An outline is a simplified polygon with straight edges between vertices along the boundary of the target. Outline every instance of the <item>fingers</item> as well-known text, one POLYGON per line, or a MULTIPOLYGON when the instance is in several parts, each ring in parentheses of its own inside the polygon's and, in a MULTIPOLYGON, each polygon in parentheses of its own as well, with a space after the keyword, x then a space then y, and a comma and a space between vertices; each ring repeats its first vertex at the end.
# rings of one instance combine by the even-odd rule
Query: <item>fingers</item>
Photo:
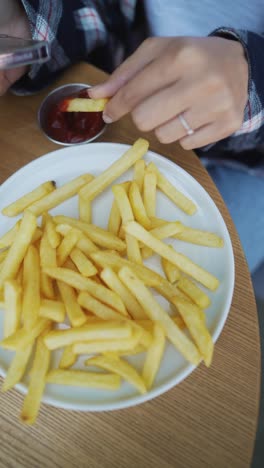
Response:
POLYGON ((130 80, 143 68, 155 58, 159 55, 161 51, 169 40, 165 38, 159 38, 160 40, 153 38, 149 38, 126 60, 118 67, 110 77, 110 78, 103 83, 92 88, 89 92, 90 97, 94 99, 113 96, 123 86, 130 80))
POLYGON ((230 136, 234 131, 232 125, 226 125, 225 119, 221 121, 217 121, 209 124, 202 127, 196 131, 192 135, 181 138, 179 142, 184 149, 189 150, 199 148, 215 142, 230 136))

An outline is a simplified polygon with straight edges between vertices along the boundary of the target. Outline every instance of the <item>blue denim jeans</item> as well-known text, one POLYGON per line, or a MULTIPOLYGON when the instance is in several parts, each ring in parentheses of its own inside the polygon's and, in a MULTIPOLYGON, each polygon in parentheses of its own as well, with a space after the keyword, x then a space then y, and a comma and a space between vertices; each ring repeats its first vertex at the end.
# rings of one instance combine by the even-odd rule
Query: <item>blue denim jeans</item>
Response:
POLYGON ((210 165, 207 169, 223 198, 228 208, 237 229, 251 273, 253 273, 264 260, 264 177, 253 175, 240 169, 210 165))

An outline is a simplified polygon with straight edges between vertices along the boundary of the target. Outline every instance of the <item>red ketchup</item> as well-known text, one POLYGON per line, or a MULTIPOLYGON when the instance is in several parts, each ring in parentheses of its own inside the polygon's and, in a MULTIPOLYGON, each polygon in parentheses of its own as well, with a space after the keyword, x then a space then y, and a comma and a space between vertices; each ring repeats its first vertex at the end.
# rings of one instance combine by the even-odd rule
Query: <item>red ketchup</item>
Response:
MULTIPOLYGON (((102 118, 102 112, 64 112, 60 109, 62 103, 58 103, 52 107, 47 118, 47 131, 51 138, 64 143, 81 143, 97 135, 104 126, 104 122, 102 118)), ((87 89, 83 89, 72 97, 88 98, 87 89)))

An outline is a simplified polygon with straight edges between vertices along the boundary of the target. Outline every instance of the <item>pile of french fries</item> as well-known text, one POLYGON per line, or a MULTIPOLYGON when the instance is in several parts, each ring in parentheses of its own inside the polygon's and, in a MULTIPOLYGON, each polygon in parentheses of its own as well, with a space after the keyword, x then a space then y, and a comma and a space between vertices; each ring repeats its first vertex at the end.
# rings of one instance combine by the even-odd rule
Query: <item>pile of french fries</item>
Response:
POLYGON ((29 377, 29 385, 21 413, 21 420, 30 425, 36 420, 46 383, 115 390, 120 387, 122 379, 130 383, 142 394, 151 389, 162 361, 167 339, 191 364, 198 365, 202 359, 209 367, 213 353, 213 341, 207 328, 204 311, 210 304, 209 298, 199 284, 213 291, 218 287, 218 279, 163 240, 170 238, 174 240, 219 248, 223 245, 222 239, 215 234, 190 228, 178 221, 167 221, 156 217, 156 192, 161 191, 189 216, 197 211, 196 205, 172 185, 153 163, 146 165, 143 157, 148 149, 148 141, 139 138, 123 156, 97 177, 86 173, 56 189, 54 182, 47 182, 2 210, 3 214, 10 217, 22 215, 13 228, 0 238, 0 305, 4 312, 4 336, 0 344, 5 350, 16 351, 1 390, 6 392, 23 379, 26 373, 29 377), (133 180, 111 186, 114 198, 106 230, 92 224, 92 201, 132 166, 134 170, 133 180), (76 194, 79 198, 79 219, 62 215, 52 216, 49 211, 76 194), (164 276, 147 267, 143 261, 153 255, 160 256, 164 276), (140 374, 125 358, 138 353, 145 353, 143 369, 140 374), (58 368, 52 369, 52 351, 63 350, 58 368), (72 367, 81 355, 86 355, 86 370, 78 370, 72 367), (163 309, 153 294, 153 288, 168 301, 168 310, 163 309))

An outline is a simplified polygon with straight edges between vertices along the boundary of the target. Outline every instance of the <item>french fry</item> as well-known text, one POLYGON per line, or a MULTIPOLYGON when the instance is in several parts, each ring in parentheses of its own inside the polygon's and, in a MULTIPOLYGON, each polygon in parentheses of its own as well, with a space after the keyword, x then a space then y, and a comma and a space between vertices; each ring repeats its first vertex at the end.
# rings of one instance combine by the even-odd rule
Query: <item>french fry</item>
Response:
POLYGON ((107 249, 113 249, 119 251, 125 250, 125 243, 121 241, 118 237, 111 233, 97 226, 90 224, 85 223, 79 220, 65 216, 55 216, 54 220, 56 224, 67 224, 82 231, 85 235, 89 237, 91 241, 100 246, 107 249))
POLYGON ((86 322, 86 315, 80 306, 77 300, 77 296, 73 288, 67 284, 61 281, 57 281, 57 285, 68 316, 70 322, 73 327, 79 327, 86 322))
POLYGON ((39 317, 43 317, 58 323, 63 322, 65 318, 66 310, 64 305, 62 302, 53 300, 46 299, 42 299, 41 302, 39 312, 39 317))
POLYGON ((147 214, 141 195, 140 190, 136 182, 132 182, 129 191, 129 199, 133 212, 134 217, 137 222, 139 222, 142 226, 148 230, 151 226, 151 222, 147 214))
POLYGON ((155 323, 154 328, 154 338, 152 343, 147 352, 146 358, 144 364, 142 375, 144 381, 147 389, 150 389, 152 386, 160 366, 161 361, 164 353, 165 345, 165 334, 163 328, 157 323, 155 323))
POLYGON ((121 281, 114 271, 110 268, 105 268, 100 275, 104 282, 109 288, 117 293, 121 298, 127 310, 134 319, 141 319, 147 317, 143 309, 135 298, 121 281))
MULTIPOLYGON (((180 271, 177 266, 176 266, 166 259, 165 258, 161 258, 162 267, 165 274, 165 275, 170 283, 174 283, 178 281, 180 277, 181 276, 180 271)), ((178 288, 178 283, 177 286, 178 288)))
POLYGON ((117 236, 119 232, 121 224, 121 217, 116 200, 113 200, 112 206, 110 212, 108 223, 108 231, 112 233, 117 236))
POLYGON ((40 274, 40 288, 41 296, 47 299, 49 299, 51 300, 55 298, 55 293, 54 289, 53 280, 47 275, 41 271, 40 274))
POLYGON ((101 285, 89 278, 84 278, 78 273, 68 270, 64 268, 47 268, 43 271, 54 279, 61 281, 69 285, 78 290, 82 291, 86 291, 92 295, 92 296, 113 308, 113 309, 124 313, 125 307, 122 301, 118 295, 112 291, 101 285))
POLYGON ((60 245, 57 250, 57 262, 58 266, 59 266, 63 265, 80 238, 81 236, 80 231, 73 228, 66 234, 66 235, 63 239, 60 245))
MULTIPOLYGON (((134 221, 134 216, 129 200, 128 196, 124 188, 120 185, 114 185, 112 189, 116 202, 118 206, 122 221, 123 226, 130 221, 134 221)), ((139 245, 136 239, 126 234, 125 237, 127 248, 127 253, 128 259, 137 263, 142 263, 139 245)))
POLYGON ((184 255, 173 250, 167 245, 158 239, 153 236, 141 226, 135 222, 129 222, 125 227, 126 232, 145 244, 162 257, 165 258, 175 265, 181 270, 195 279, 209 289, 214 290, 218 287, 219 283, 218 279, 210 273, 190 260, 189 258, 184 255))
POLYGON ((123 156, 116 161, 91 182, 81 189, 80 194, 86 199, 92 200, 102 192, 116 179, 131 167, 137 160, 141 159, 148 150, 149 144, 146 139, 139 138, 123 155, 123 156))
POLYGON ((157 187, 177 206, 183 211, 187 214, 191 215, 195 213, 197 209, 196 205, 187 197, 181 192, 175 188, 173 184, 158 170, 154 163, 150 163, 148 166, 148 170, 155 172, 157 176, 157 187))
POLYGON ((0 291, 3 287, 3 284, 6 280, 15 278, 31 241, 37 226, 37 222, 36 218, 32 213, 25 211, 19 230, 13 243, 9 249, 6 257, 4 260, 0 273, 0 291))
POLYGON ((45 213, 46 220, 45 223, 45 228, 47 233, 47 237, 50 244, 52 248, 56 249, 60 244, 61 242, 61 238, 60 234, 56 231, 56 226, 50 214, 45 213))
MULTIPOLYGON (((0 238, 0 249, 1 249, 9 247, 11 246, 18 232, 21 222, 21 220, 18 220, 15 225, 0 238)), ((1 255, 0 256, 0 262, 1 260, 1 255)))
POLYGON ((143 380, 136 370, 127 362, 121 359, 117 356, 110 355, 112 356, 100 356, 91 358, 86 361, 86 365, 96 366, 117 374, 127 381, 132 385, 138 389, 142 394, 146 393, 146 388, 143 380))
POLYGON ((168 338, 178 351, 190 362, 195 365, 199 363, 201 358, 200 354, 196 347, 192 342, 181 330, 154 298, 150 292, 129 268, 125 267, 120 270, 119 275, 120 278, 128 288, 135 296, 144 309, 149 318, 154 321, 160 323, 164 330, 168 338))
POLYGON ((0 262, 2 265, 2 263, 5 259, 7 255, 8 251, 8 249, 3 249, 5 250, 1 250, 0 253, 0 262))
POLYGON ((39 252, 40 258, 40 264, 41 268, 50 267, 56 267, 57 265, 56 249, 52 247, 48 239, 46 228, 40 242, 40 248, 39 252))
POLYGON ((23 282, 22 307, 22 312, 23 324, 25 329, 29 329, 33 326, 37 319, 39 315, 40 303, 40 262, 38 250, 32 244, 28 249, 24 259, 23 282))
POLYGON ((79 194, 79 200, 78 198, 79 204, 79 217, 81 221, 88 223, 92 223, 92 205, 91 201, 87 200, 86 200, 81 196, 79 194))
POLYGON ((39 200, 30 205, 28 209, 37 217, 44 213, 49 211, 78 193, 80 189, 94 178, 89 174, 84 174, 57 188, 52 192, 48 194, 39 200))
POLYGON ((177 287, 197 305, 203 309, 207 308, 210 304, 211 303, 210 299, 204 291, 196 285, 193 281, 188 278, 182 275, 177 283, 177 287))
POLYGON ((14 334, 6 338, 0 342, 0 346, 5 349, 15 350, 20 350, 24 348, 33 343, 36 338, 46 329, 47 329, 52 322, 44 318, 39 318, 30 330, 25 329, 24 327, 15 332, 14 334))
POLYGON ((70 253, 70 257, 73 262, 76 266, 78 270, 83 276, 88 277, 93 276, 97 274, 97 270, 95 266, 93 264, 85 255, 81 250, 75 247, 70 253))
POLYGON ((169 301, 171 301, 174 297, 182 294, 175 285, 170 284, 166 279, 154 271, 142 265, 136 264, 118 256, 113 253, 103 251, 105 252, 96 252, 91 254, 92 260, 103 268, 108 267, 114 269, 117 273, 122 267, 126 266, 130 268, 144 283, 146 285, 150 287, 154 287, 157 291, 169 301))
POLYGON ((132 350, 138 345, 141 334, 141 330, 137 328, 133 333, 130 338, 115 340, 100 340, 88 342, 83 342, 77 343, 73 345, 73 350, 77 355, 82 354, 90 354, 112 352, 118 352, 121 350, 132 350))
POLYGON ((59 105, 60 110, 63 112, 102 112, 104 109, 109 99, 107 98, 94 99, 86 98, 65 98, 59 105))
POLYGON ((78 303, 84 308, 93 313, 98 317, 104 320, 117 320, 121 318, 121 316, 119 312, 117 312, 104 304, 90 295, 86 292, 81 292, 78 297, 78 303))
POLYGON ((31 205, 41 199, 48 194, 54 191, 56 186, 54 181, 49 181, 42 184, 29 193, 16 200, 16 201, 8 206, 2 210, 2 214, 9 217, 14 217, 21 213, 31 205))
POLYGON ((48 383, 60 385, 84 387, 111 390, 117 390, 120 386, 120 376, 111 373, 107 374, 93 372, 89 372, 77 370, 65 370, 57 369, 49 372, 47 376, 46 381, 48 383))
POLYGON ((20 325, 21 313, 21 287, 16 280, 9 280, 4 283, 4 308, 5 312, 4 321, 4 338, 8 337, 17 331, 20 325))
POLYGON ((134 179, 139 189, 140 193, 142 193, 143 189, 144 178, 145 168, 145 161, 141 159, 141 160, 136 161, 135 165, 134 166, 134 179))
MULTIPOLYGON (((89 256, 89 254, 97 251, 100 250, 90 239, 83 234, 81 230, 80 231, 81 235, 80 239, 77 243, 76 245, 85 255, 89 256)), ((64 236, 70 231, 71 227, 70 225, 66 224, 58 224, 56 228, 57 232, 61 233, 64 236)), ((77 229, 76 226, 75 229, 77 229)))
POLYGON ((45 345, 43 341, 43 337, 38 337, 37 343, 36 350, 32 367, 30 374, 30 380, 27 394, 25 397, 21 414, 21 420, 25 423, 31 425, 34 423, 37 417, 39 410, 43 393, 45 388, 46 382, 46 376, 49 370, 51 353, 50 352, 45 345))
POLYGON ((144 176, 143 193, 143 198, 144 204, 148 217, 155 216, 156 210, 156 194, 157 176, 155 172, 147 171, 146 171, 144 176))
POLYGON ((153 250, 146 246, 143 246, 141 249, 141 254, 143 259, 147 259, 153 255, 153 250))
POLYGON ((163 225, 150 230, 149 233, 153 236, 160 240, 174 236, 177 233, 182 231, 183 230, 183 226, 181 222, 177 221, 173 222, 167 222, 163 225))
POLYGON ((33 348, 33 344, 30 344, 23 348, 17 351, 9 367, 1 389, 3 393, 4 392, 8 391, 21 381, 25 373, 33 348))
POLYGON ((130 338, 132 333, 132 329, 128 322, 120 321, 103 321, 99 323, 91 323, 81 327, 62 330, 51 330, 45 337, 45 345, 51 350, 53 350, 80 342, 87 342, 101 340, 115 340, 126 338, 130 338))
POLYGON ((183 229, 182 232, 176 233, 174 237, 182 241, 191 243, 203 246, 220 248, 223 247, 224 243, 223 239, 219 236, 211 232, 191 228, 183 225, 183 229))
POLYGON ((65 347, 59 363, 59 368, 62 369, 67 369, 75 364, 76 361, 78 357, 76 353, 73 350, 73 346, 71 345, 65 347))
POLYGON ((201 319, 198 308, 195 304, 191 304, 181 298, 175 298, 175 304, 178 310, 187 326, 189 331, 201 354, 207 367, 209 367, 211 363, 213 354, 214 345, 210 334, 205 324, 204 320, 201 319))
POLYGON ((139 354, 144 352, 147 350, 140 344, 134 348, 130 350, 121 350, 117 352, 117 355, 121 357, 126 357, 139 354))

